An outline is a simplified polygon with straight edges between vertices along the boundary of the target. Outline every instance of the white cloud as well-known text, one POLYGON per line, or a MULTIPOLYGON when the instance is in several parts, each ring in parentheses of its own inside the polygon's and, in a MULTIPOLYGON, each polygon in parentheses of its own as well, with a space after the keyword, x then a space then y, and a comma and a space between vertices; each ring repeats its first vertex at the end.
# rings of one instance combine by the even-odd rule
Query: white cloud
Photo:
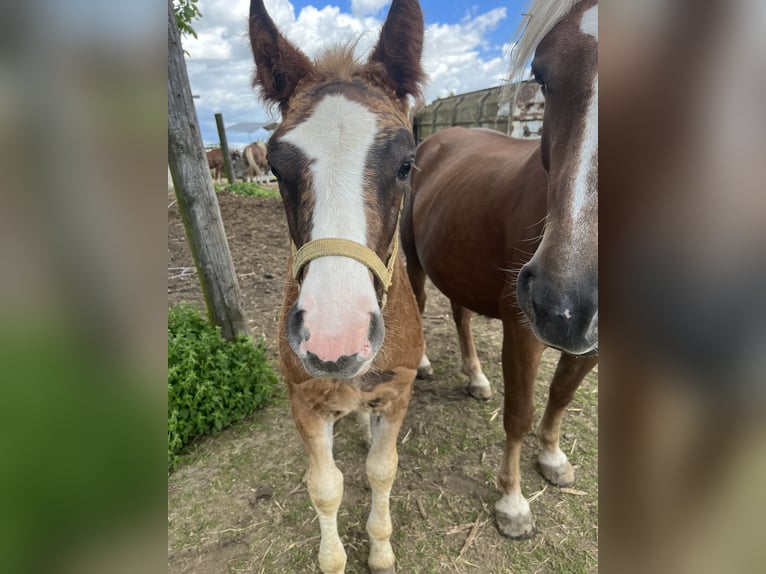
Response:
MULTIPOLYGON (((226 125, 244 121, 259 122, 277 119, 260 101, 251 86, 253 63, 246 31, 249 6, 249 0, 200 0, 201 19, 194 23, 199 38, 184 38, 184 46, 191 55, 187 63, 193 93, 201 96, 195 101, 205 143, 214 143, 217 139, 213 114, 222 111, 226 125)), ((503 57, 484 57, 481 53, 491 47, 488 36, 506 17, 506 8, 497 8, 481 14, 473 14, 454 24, 431 24, 426 27, 423 65, 430 79, 426 91, 426 102, 455 93, 462 93, 501 84, 506 74, 506 63, 503 57)), ((343 12, 338 6, 305 7, 296 15, 293 5, 287 0, 265 0, 266 8, 278 27, 286 37, 310 57, 314 57, 323 48, 338 43, 359 39, 357 49, 360 54, 368 53, 376 41, 383 21, 373 16, 387 2, 383 0, 352 0, 352 13, 343 12)), ((239 148, 247 142, 247 134, 229 133, 230 143, 239 148)), ((255 137, 266 137, 263 132, 255 137)))
POLYGON ((502 56, 484 60, 479 52, 488 46, 486 37, 506 16, 506 8, 497 8, 472 19, 466 18, 458 24, 436 24, 427 26, 426 31, 423 61, 430 82, 426 92, 428 101, 435 98, 477 90, 500 84, 506 75, 506 64, 502 56))
POLYGON ((190 52, 195 58, 205 60, 229 60, 231 57, 231 45, 225 36, 226 28, 222 26, 217 26, 212 28, 198 31, 198 39, 193 48, 194 52, 190 52))
POLYGON ((371 14, 375 14, 384 6, 388 3, 388 0, 351 0, 352 15, 357 16, 362 16, 371 14))

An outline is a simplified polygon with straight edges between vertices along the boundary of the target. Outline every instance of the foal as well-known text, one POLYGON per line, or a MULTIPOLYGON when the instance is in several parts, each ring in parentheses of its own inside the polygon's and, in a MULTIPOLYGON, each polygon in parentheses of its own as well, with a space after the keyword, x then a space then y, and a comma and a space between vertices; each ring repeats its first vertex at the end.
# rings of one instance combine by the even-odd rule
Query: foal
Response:
POLYGON ((420 63, 423 37, 423 17, 417 0, 394 0, 372 56, 363 64, 355 60, 350 47, 331 50, 313 62, 281 35, 265 10, 262 0, 250 1, 250 39, 256 66, 255 81, 266 101, 279 105, 283 120, 268 143, 268 159, 280 189, 293 246, 280 321, 280 365, 288 386, 292 414, 308 454, 307 487, 320 524, 319 566, 325 574, 345 571, 346 555, 338 535, 336 519, 343 492, 343 478, 332 457, 333 422, 354 411, 364 413, 370 422, 371 442, 366 467, 372 493, 372 505, 367 525, 370 541, 369 568, 376 573, 393 573, 395 560, 390 541, 392 527, 388 502, 398 463, 396 440, 411 397, 413 381, 423 349, 422 328, 414 296, 398 253, 398 225, 404 193, 408 186, 415 145, 408 119, 409 96, 419 97, 423 75, 420 63))

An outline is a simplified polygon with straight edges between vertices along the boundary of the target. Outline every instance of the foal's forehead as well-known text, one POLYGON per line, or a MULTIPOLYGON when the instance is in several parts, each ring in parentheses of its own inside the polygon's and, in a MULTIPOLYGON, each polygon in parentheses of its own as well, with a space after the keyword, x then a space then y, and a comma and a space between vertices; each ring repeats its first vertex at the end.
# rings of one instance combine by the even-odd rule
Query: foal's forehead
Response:
POLYGON ((360 81, 344 82, 339 81, 327 83, 309 88, 297 95, 291 103, 290 109, 281 126, 274 134, 274 139, 279 140, 300 125, 309 122, 316 123, 325 123, 328 129, 342 127, 351 128, 356 122, 363 126, 368 125, 370 117, 374 118, 375 126, 382 132, 407 125, 407 118, 381 89, 360 81))
POLYGON ((323 169, 345 171, 349 168, 362 169, 369 149, 374 143, 378 131, 377 118, 368 108, 353 100, 347 98, 341 94, 328 94, 322 98, 304 118, 281 136, 280 141, 286 142, 308 159, 319 163, 323 169))

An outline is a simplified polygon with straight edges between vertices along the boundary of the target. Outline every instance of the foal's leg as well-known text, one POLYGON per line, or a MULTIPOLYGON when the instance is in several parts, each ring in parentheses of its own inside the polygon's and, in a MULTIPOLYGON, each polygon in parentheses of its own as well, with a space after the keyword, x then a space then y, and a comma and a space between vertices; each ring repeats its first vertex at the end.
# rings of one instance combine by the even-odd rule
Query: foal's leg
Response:
POLYGON ((367 523, 367 530, 370 541, 370 552, 368 562, 370 570, 373 574, 395 574, 395 559, 390 540, 392 528, 389 506, 390 493, 396 474, 398 462, 397 439, 409 403, 410 393, 408 389, 386 413, 373 413, 370 418, 371 425, 372 442, 367 459, 366 466, 368 478, 372 492, 371 510, 367 523))
POLYGON ((343 494, 343 476, 335 464, 332 453, 333 422, 324 421, 308 409, 298 411, 294 408, 294 418, 305 445, 308 455, 308 470, 306 475, 309 494, 319 520, 321 535, 319 550, 319 561, 320 569, 323 574, 341 574, 345 571, 346 555, 339 537, 337 529, 337 513, 343 494))
POLYGON ((467 390, 470 395, 477 399, 488 400, 492 395, 490 384, 483 372, 476 351, 472 335, 471 324, 472 311, 451 302, 453 316, 457 329, 460 347, 463 373, 469 376, 470 380, 467 390))
POLYGON ((565 454, 559 447, 561 421, 565 410, 585 376, 593 369, 597 362, 597 357, 577 357, 563 352, 550 386, 549 397, 543 417, 538 427, 537 435, 541 443, 542 449, 538 457, 539 468, 544 478, 551 483, 557 486, 568 486, 574 482, 574 471, 565 454))
POLYGON ((495 506, 496 519, 499 530, 503 535, 513 538, 528 538, 534 534, 534 523, 528 502, 523 495, 521 489, 520 455, 524 437, 531 428, 533 411, 532 392, 540 359, 544 346, 524 327, 516 324, 516 318, 504 321, 503 351, 502 355, 505 391, 504 406, 504 426, 506 434, 506 442, 498 477, 498 482, 503 495, 495 506))

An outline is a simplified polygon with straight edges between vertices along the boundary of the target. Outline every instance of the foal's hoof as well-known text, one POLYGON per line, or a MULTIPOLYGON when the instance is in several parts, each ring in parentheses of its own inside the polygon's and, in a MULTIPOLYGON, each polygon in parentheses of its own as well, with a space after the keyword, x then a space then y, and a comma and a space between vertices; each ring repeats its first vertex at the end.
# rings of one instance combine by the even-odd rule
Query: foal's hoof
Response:
POLYGON ((496 509, 495 514, 498 529, 502 535, 515 540, 523 540, 532 538, 536 531, 534 521, 531 513, 512 516, 500 511, 496 509))
POLYGON ((467 393, 471 396, 477 399, 486 401, 492 398, 492 391, 490 387, 486 386, 481 386, 469 385, 466 389, 467 393))
POLYGON ((373 574, 395 574, 395 566, 393 565, 385 569, 376 569, 370 568, 370 573, 373 574))
POLYGON ((426 366, 422 366, 418 367, 416 378, 422 380, 432 380, 434 372, 432 367, 430 365, 426 366))
POLYGON ((538 468, 544 479, 554 486, 563 487, 571 486, 574 482, 575 476, 574 469, 568 461, 562 464, 556 465, 551 465, 538 461, 538 468))

